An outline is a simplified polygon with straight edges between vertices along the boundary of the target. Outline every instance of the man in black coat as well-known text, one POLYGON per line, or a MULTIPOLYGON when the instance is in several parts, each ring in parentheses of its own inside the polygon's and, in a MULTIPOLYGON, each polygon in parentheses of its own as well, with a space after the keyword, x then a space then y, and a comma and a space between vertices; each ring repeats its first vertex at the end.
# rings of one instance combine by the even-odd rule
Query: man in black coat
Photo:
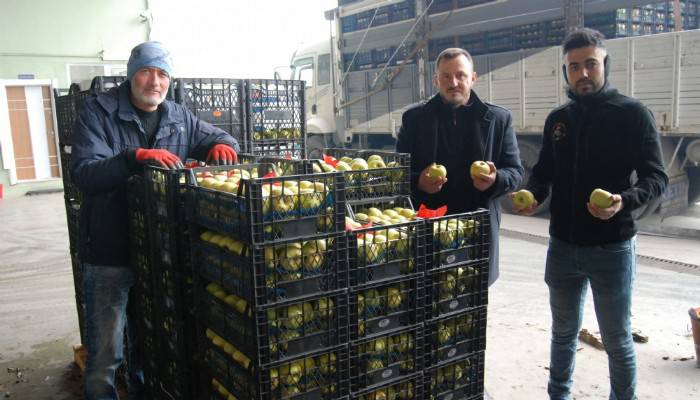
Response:
POLYGON ((463 49, 449 48, 440 53, 436 61, 436 74, 433 81, 440 92, 426 102, 413 107, 404 113, 396 147, 398 152, 411 153, 411 183, 412 197, 416 206, 423 204, 432 209, 447 205, 449 215, 485 208, 490 211, 491 242, 490 246, 489 285, 498 278, 498 234, 500 219, 500 208, 498 198, 518 187, 523 175, 515 134, 511 125, 511 115, 508 110, 481 101, 472 89, 477 78, 471 55, 463 49), (487 161, 490 171, 473 178, 470 174, 470 165, 475 161, 487 161), (428 171, 433 164, 444 165, 447 171, 447 178, 429 176, 428 171))
POLYGON ((199 119, 183 107, 166 99, 172 71, 172 62, 169 51, 160 42, 144 42, 133 49, 127 65, 127 82, 84 102, 74 127, 71 166, 71 176, 83 195, 80 220, 79 251, 82 267, 82 285, 86 306, 86 337, 88 353, 84 389, 85 399, 118 399, 115 384, 115 372, 123 360, 123 333, 126 325, 129 344, 129 398, 142 398, 143 373, 138 360, 136 324, 132 314, 138 305, 129 300, 135 280, 135 273, 129 265, 129 251, 126 184, 129 177, 142 171, 145 164, 168 168, 179 168, 188 157, 215 163, 234 163, 237 159, 238 143, 231 135, 199 119))
POLYGON ((550 241, 544 277, 549 289, 552 318, 552 333, 548 393, 552 400, 570 400, 578 337, 588 285, 591 286, 597 319, 608 359, 611 389, 609 399, 622 400, 636 399, 636 361, 630 324, 632 288, 635 274, 635 243, 636 225, 631 212, 662 195, 668 183, 661 158, 660 141, 653 116, 644 105, 610 87, 607 80, 608 58, 603 36, 597 31, 585 28, 569 33, 563 44, 564 72, 569 88, 569 102, 551 112, 545 123, 541 151, 527 187, 534 194, 535 202, 521 213, 528 215, 551 193, 550 241), (600 200, 588 199, 597 187, 607 192, 600 200), (633 185, 633 172, 637 178, 633 185))

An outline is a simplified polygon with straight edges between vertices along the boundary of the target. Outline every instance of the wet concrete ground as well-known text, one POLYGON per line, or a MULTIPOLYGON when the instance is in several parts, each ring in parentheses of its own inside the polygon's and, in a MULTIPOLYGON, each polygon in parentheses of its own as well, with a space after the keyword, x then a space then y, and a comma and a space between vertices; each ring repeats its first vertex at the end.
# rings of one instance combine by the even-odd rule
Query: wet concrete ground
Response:
MULTIPOLYGON (((62 194, 0 200, 0 399, 80 399, 80 372, 72 363, 72 345, 79 343, 79 337, 62 194)), ((505 217, 501 253, 501 278, 490 290, 489 300, 486 363, 486 387, 495 400, 520 400, 545 399, 550 325, 546 286, 543 281, 546 221, 505 217)), ((650 337, 649 343, 637 345, 639 369, 639 399, 649 400, 700 399, 700 368, 696 367, 687 311, 692 306, 700 306, 700 268, 691 267, 700 263, 700 242, 692 240, 640 236, 638 253, 649 253, 639 259, 634 302, 634 326, 650 337)), ((605 353, 586 344, 580 344, 575 379, 575 399, 605 399, 608 392, 607 363, 605 353)), ((584 327, 597 330, 590 298, 586 308, 584 327)))

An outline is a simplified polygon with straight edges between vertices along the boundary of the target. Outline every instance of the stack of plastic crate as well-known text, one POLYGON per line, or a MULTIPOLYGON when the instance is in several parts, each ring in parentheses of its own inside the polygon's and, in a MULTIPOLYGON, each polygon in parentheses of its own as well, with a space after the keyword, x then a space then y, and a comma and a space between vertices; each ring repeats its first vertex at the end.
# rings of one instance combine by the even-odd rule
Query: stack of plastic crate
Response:
POLYGON ((142 324, 141 335, 144 339, 143 355, 144 373, 149 398, 184 399, 193 398, 197 392, 197 344, 195 326, 195 309, 190 248, 189 225, 186 221, 186 180, 189 170, 172 170, 148 166, 141 175, 132 177, 129 184, 130 222, 145 225, 145 233, 137 227, 130 229, 132 264, 137 272, 137 284, 139 303, 145 305, 140 309, 142 324))
POLYGON ((483 398, 484 355, 486 336, 486 308, 488 297, 489 239, 489 215, 487 209, 478 211, 426 219, 425 223, 428 233, 428 268, 426 273, 425 344, 425 390, 427 398, 438 399, 458 398, 477 399, 483 398))
POLYGON ((174 100, 189 110, 200 119, 209 123, 229 133, 239 142, 242 151, 251 152, 245 146, 246 118, 247 111, 245 89, 245 81, 240 79, 214 78, 178 78, 173 82, 174 100))
POLYGON ((425 303, 424 273, 426 265, 426 249, 424 224, 422 220, 396 217, 398 208, 412 210, 408 198, 400 197, 392 200, 370 199, 353 201, 349 208, 352 220, 364 226, 349 231, 350 298, 350 317, 351 393, 357 398, 380 395, 401 382, 406 382, 406 390, 416 391, 424 365, 424 343, 425 329, 423 324, 425 303), (380 219, 379 215, 387 216, 380 219))
POLYGON ((202 384, 208 399, 279 399, 288 398, 339 399, 348 394, 349 377, 347 270, 347 238, 344 232, 345 215, 344 182, 341 173, 274 176, 272 164, 243 164, 230 167, 195 168, 191 171, 189 204, 200 351, 204 354, 202 384))
POLYGON ((305 159, 306 153, 305 81, 295 80, 282 80, 252 79, 246 81, 247 124, 246 152, 256 155, 278 156, 293 159, 305 159))
POLYGON ((81 339, 84 343, 85 327, 84 320, 85 306, 82 293, 80 260, 78 250, 78 243, 81 196, 80 192, 72 181, 69 167, 72 153, 72 130, 83 102, 88 98, 119 84, 124 81, 124 77, 112 76, 98 76, 93 79, 89 90, 73 90, 62 96, 55 94, 55 100, 57 127, 59 140, 59 154, 64 192, 71 258, 76 296, 76 301, 81 339))
POLYGON ((353 399, 398 398, 422 398, 412 396, 422 392, 424 352, 424 312, 425 304, 424 275, 426 263, 426 247, 423 221, 414 218, 408 195, 409 191, 408 182, 410 159, 409 155, 383 151, 368 151, 341 149, 327 149, 324 161, 313 161, 324 168, 337 162, 335 166, 345 177, 348 203, 349 279, 350 392, 353 399), (406 209, 411 215, 399 215, 399 209, 406 209))

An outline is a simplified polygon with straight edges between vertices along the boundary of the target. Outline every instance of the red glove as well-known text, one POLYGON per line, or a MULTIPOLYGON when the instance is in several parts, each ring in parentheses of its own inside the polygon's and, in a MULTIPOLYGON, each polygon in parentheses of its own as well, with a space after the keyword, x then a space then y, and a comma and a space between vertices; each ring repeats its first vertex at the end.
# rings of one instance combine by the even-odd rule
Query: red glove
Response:
POLYGON ((150 149, 138 148, 135 153, 137 162, 143 164, 147 164, 168 169, 178 169, 183 168, 182 163, 178 156, 164 149, 150 149))
POLYGON ((230 146, 226 144, 215 144, 209 151, 207 158, 207 163, 217 165, 231 165, 237 163, 237 155, 234 149, 230 146))

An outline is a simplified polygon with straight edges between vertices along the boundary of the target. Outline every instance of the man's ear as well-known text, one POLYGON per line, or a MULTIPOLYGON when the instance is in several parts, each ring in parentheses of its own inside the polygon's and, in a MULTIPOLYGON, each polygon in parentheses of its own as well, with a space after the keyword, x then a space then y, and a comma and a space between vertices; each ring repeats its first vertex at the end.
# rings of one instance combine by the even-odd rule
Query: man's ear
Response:
POLYGON ((566 82, 568 86, 569 83, 567 73, 566 65, 564 64, 562 64, 562 70, 565 82, 566 82))
POLYGON ((609 74, 610 66, 610 60, 609 55, 606 55, 604 58, 604 76, 607 81, 607 79, 609 74))

